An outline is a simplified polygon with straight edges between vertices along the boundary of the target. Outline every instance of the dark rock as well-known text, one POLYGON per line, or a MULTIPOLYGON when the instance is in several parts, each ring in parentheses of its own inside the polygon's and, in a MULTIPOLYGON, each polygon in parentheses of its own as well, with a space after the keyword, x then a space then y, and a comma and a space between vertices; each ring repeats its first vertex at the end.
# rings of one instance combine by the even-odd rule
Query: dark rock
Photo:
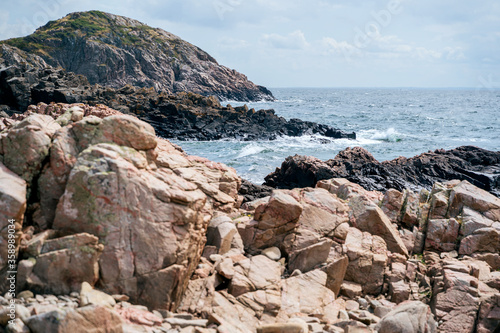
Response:
POLYGON ((135 87, 128 85, 118 89, 90 84, 86 78, 49 65, 41 58, 7 45, 0 45, 0 105, 6 105, 13 109, 25 110, 29 104, 46 103, 85 103, 91 105, 103 104, 124 113, 130 113, 149 123, 155 128, 157 135, 166 138, 174 138, 182 140, 214 140, 228 138, 234 138, 240 140, 272 140, 283 135, 294 136, 317 134, 333 138, 355 138, 355 133, 345 133, 329 126, 297 119, 287 120, 276 115, 274 110, 262 110, 256 111, 245 106, 240 107, 222 106, 214 96, 207 97, 194 93, 180 92, 176 94, 157 92, 153 89, 135 87))
POLYGON ((317 181, 332 178, 345 178, 362 186, 366 189, 384 191, 391 188, 401 190, 408 188, 416 190, 422 188, 431 189, 434 183, 455 179, 465 180, 500 197, 500 152, 494 152, 471 146, 464 146, 447 151, 442 149, 426 153, 410 158, 400 157, 390 161, 379 162, 367 151, 362 147, 348 148, 341 152, 333 159, 322 161, 313 157, 295 155, 286 158, 281 167, 265 177, 265 185, 277 188, 289 188, 315 186, 317 181))
MULTIPOLYGON (((98 11, 72 13, 59 20, 49 22, 27 37, 9 39, 3 42, 42 57, 49 64, 55 67, 60 66, 68 71, 86 76, 91 84, 99 84, 115 88, 119 88, 129 83, 138 87, 152 87, 156 90, 172 93, 188 91, 204 95, 214 95, 219 98, 242 101, 274 100, 272 93, 264 87, 255 85, 245 75, 221 65, 211 56, 199 48, 162 29, 150 27, 138 21, 128 18, 98 11)), ((58 85, 58 79, 55 75, 51 83, 58 85)))
POLYGON ((243 203, 253 201, 257 199, 263 198, 271 195, 273 188, 268 186, 254 184, 248 180, 242 179, 242 184, 238 193, 244 197, 243 203))

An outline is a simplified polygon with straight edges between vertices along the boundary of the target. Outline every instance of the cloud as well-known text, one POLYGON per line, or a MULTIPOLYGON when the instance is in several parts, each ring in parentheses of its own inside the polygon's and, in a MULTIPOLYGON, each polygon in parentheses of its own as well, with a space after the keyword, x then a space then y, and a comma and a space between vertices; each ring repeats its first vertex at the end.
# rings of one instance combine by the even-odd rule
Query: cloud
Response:
POLYGON ((275 48, 295 50, 304 49, 309 45, 307 41, 303 32, 299 30, 297 30, 285 36, 277 34, 264 34, 261 40, 265 45, 275 48))

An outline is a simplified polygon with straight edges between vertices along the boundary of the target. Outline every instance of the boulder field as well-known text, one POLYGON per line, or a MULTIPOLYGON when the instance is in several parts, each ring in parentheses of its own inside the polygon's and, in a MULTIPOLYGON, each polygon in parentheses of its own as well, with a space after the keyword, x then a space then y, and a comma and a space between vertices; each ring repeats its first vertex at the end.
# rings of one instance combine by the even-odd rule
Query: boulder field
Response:
POLYGON ((134 332, 201 333, 410 332, 497 332, 500 325, 500 199, 464 179, 435 182, 429 190, 389 189, 384 193, 367 189, 344 178, 321 179, 311 187, 269 190, 269 195, 244 203, 239 192, 242 182, 233 168, 184 153, 180 148, 157 136, 152 125, 104 106, 39 104, 21 115, 0 120, 4 126, 0 134, 0 290, 0 325, 5 332, 134 332), (13 247, 17 255, 16 293, 10 294, 8 243, 14 233, 13 247))

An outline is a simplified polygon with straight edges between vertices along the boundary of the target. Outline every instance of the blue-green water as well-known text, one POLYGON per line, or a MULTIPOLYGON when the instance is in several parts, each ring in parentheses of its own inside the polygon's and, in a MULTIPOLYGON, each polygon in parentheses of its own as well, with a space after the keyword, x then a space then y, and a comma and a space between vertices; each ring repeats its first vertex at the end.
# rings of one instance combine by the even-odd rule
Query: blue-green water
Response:
MULTIPOLYGON (((411 157, 427 151, 440 148, 449 149, 464 145, 472 145, 491 150, 500 151, 500 90, 476 89, 420 89, 404 88, 400 89, 322 88, 285 88, 271 90, 278 100, 274 102, 247 103, 250 108, 261 109, 275 109, 277 114, 287 119, 296 118, 327 124, 349 132, 353 131, 357 132, 357 140, 333 140, 325 144, 315 136, 297 137, 284 137, 274 141, 241 142, 232 140, 204 142, 174 141, 190 154, 206 157, 212 160, 224 163, 235 168, 239 175, 256 183, 262 183, 265 176, 278 167, 287 156, 297 154, 314 156, 324 160, 332 158, 340 151, 347 147, 360 146, 364 147, 380 161, 393 159, 399 156, 411 157)), ((244 103, 228 101, 233 107, 244 103)))

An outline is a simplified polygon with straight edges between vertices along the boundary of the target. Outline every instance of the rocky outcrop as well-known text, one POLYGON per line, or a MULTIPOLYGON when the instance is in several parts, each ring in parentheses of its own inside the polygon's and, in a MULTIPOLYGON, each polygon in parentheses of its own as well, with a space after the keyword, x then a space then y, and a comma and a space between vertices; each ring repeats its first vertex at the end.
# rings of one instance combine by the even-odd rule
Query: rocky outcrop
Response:
POLYGON ((385 191, 392 188, 401 191, 407 188, 412 189, 431 188, 435 182, 441 182, 454 179, 465 180, 478 187, 500 196, 500 152, 494 152, 471 146, 465 146, 450 150, 438 150, 426 153, 410 158, 401 157, 390 161, 379 162, 367 151, 362 147, 348 148, 341 152, 333 159, 322 161, 313 157, 295 155, 287 158, 276 171, 266 176, 264 184, 276 188, 288 188, 313 186, 320 180, 334 178, 345 178, 364 187, 369 190, 385 191))
POLYGON ((95 108, 63 106, 57 109, 44 107, 40 108, 49 114, 27 114, 25 119, 9 126, 0 136, 2 169, 6 180, 5 185, 19 183, 20 188, 4 189, 2 198, 12 204, 10 209, 19 211, 4 211, 21 224, 26 203, 21 197, 24 181, 30 193, 24 195, 30 213, 23 225, 37 232, 50 228, 56 231, 43 233, 22 247, 19 280, 27 288, 39 293, 67 294, 76 290, 83 281, 94 285, 98 280, 102 288, 112 293, 126 293, 132 299, 154 308, 175 308, 200 257, 204 245, 207 226, 214 210, 231 211, 237 204, 237 193, 241 182, 233 169, 204 159, 185 155, 167 141, 157 138, 151 126, 135 118, 104 107, 95 108), (17 179, 13 172, 25 180, 17 179), (157 291, 160 282, 162 292, 157 291), (85 109, 90 116, 84 117, 85 109))
MULTIPOLYGON (((90 84, 86 78, 46 64, 42 58, 3 44, 0 48, 0 104, 7 110, 26 110, 31 104, 46 103, 84 103, 96 106, 103 104, 125 113, 134 115, 151 124, 159 136, 166 138, 174 138, 182 140, 214 140, 228 138, 234 138, 240 140, 275 139, 279 136, 296 136, 317 134, 333 138, 355 138, 355 133, 347 133, 329 126, 296 119, 287 120, 276 115, 273 110, 253 110, 245 106, 233 108, 229 105, 223 107, 216 98, 202 96, 198 94, 181 92, 176 94, 156 91, 152 89, 139 88, 128 85, 119 89, 90 84)), ((49 107, 48 112, 57 113, 66 111, 59 107, 49 107)), ((2 120, 0 124, 0 128, 7 126, 2 123, 9 120, 2 120)))
POLYGON ((211 56, 199 48, 162 29, 150 27, 138 21, 125 17, 97 11, 72 13, 61 19, 49 22, 29 36, 7 40, 2 42, 42 57, 46 62, 55 67, 60 66, 68 71, 84 75, 91 84, 99 84, 119 89, 127 84, 173 93, 187 91, 204 95, 212 95, 222 99, 244 101, 273 100, 272 93, 264 87, 253 84, 245 75, 221 65, 211 56))
MULTIPOLYGON (((14 119, 0 135, 0 157, 12 148, 13 133, 24 142, 40 142, 38 153, 22 154, 22 149, 36 150, 36 144, 20 145, 19 163, 12 171, 0 163, 0 201, 13 205, 0 213, 8 220, 11 215, 20 221, 14 227, 14 250, 18 255, 16 295, 0 296, 0 325, 7 326, 6 332, 84 331, 107 332, 196 332, 201 333, 316 332, 495 332, 500 325, 500 238, 500 199, 464 180, 435 183, 430 190, 407 190, 370 191, 341 177, 319 181, 316 187, 271 190, 270 195, 241 205, 243 198, 237 194, 242 182, 231 168, 186 154, 166 140, 157 138, 151 125, 103 106, 40 105, 30 109, 37 114, 26 114, 14 119)), ((0 273, 5 274, 9 268, 4 261, 0 273)))

